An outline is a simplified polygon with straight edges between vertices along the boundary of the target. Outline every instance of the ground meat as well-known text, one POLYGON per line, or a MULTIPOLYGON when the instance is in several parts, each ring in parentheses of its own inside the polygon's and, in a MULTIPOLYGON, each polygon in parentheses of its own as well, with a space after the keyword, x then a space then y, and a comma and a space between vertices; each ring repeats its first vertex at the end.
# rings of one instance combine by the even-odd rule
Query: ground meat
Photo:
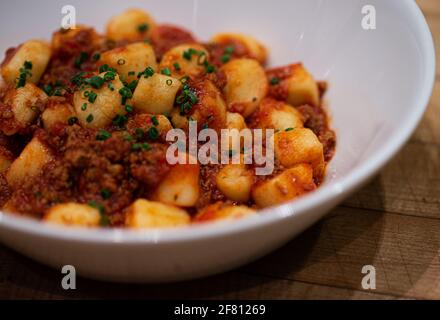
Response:
POLYGON ((196 43, 197 41, 190 32, 181 28, 170 25, 159 25, 154 31, 152 35, 152 41, 156 57, 159 61, 166 52, 172 48, 179 45, 183 44, 196 43))
POLYGON ((200 175, 200 195, 196 207, 199 209, 203 208, 212 203, 218 201, 223 201, 227 198, 218 190, 216 182, 216 178, 217 174, 221 169, 221 165, 214 165, 210 164, 208 165, 201 166, 200 175))
POLYGON ((287 100, 288 94, 288 87, 289 85, 287 80, 292 74, 292 65, 271 69, 266 71, 266 75, 270 84, 269 89, 268 96, 278 100, 283 101, 287 100), (272 84, 272 79, 277 79, 279 82, 276 84, 272 84))
POLYGON ((5 177, 4 174, 0 174, 0 207, 3 207, 4 205, 9 199, 11 195, 11 191, 9 187, 5 177))
POLYGON ((20 213, 41 217, 50 207, 58 203, 74 202, 83 203, 89 203, 93 201, 103 206, 112 226, 123 224, 124 211, 136 198, 145 197, 162 180, 169 170, 166 160, 166 146, 158 143, 151 144, 151 150, 137 151, 132 150, 132 143, 123 138, 121 134, 115 134, 105 141, 96 141, 96 131, 89 129, 83 129, 77 126, 63 128, 58 136, 53 136, 44 131, 37 132, 41 141, 56 152, 56 160, 46 165, 39 176, 26 182, 13 192, 11 200, 13 207, 20 213))
POLYGON ((242 42, 238 41, 231 40, 223 43, 211 43, 206 45, 207 48, 210 55, 210 59, 211 63, 217 67, 221 67, 224 64, 230 60, 234 59, 247 58, 252 58, 246 46, 242 42), (228 48, 233 48, 232 53, 228 53, 228 48), (228 60, 223 60, 226 53, 228 56, 228 60))
POLYGON ((151 150, 142 152, 134 153, 130 154, 131 173, 135 179, 139 181, 147 188, 153 188, 157 186, 170 170, 170 166, 166 159, 166 154, 167 146, 162 144, 155 144, 151 146, 151 150))
POLYGON ((314 107, 309 105, 305 105, 298 108, 305 120, 305 127, 310 128, 318 137, 324 147, 324 151, 325 161, 330 161, 334 155, 336 146, 336 136, 334 132, 329 128, 328 123, 327 115, 324 110, 320 107, 314 107))

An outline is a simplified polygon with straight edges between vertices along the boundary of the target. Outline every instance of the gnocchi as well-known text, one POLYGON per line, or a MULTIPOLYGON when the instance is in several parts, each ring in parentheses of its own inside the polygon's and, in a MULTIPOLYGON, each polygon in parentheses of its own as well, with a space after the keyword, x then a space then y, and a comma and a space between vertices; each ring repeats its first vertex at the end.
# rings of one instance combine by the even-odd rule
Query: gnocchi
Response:
POLYGON ((148 39, 155 28, 156 24, 153 18, 146 12, 139 9, 129 9, 121 14, 111 18, 107 25, 106 32, 107 38, 115 41, 128 40, 139 40, 148 39))
POLYGON ((200 167, 196 159, 189 160, 191 156, 186 154, 180 157, 188 158, 187 164, 177 164, 172 168, 168 174, 159 185, 153 194, 152 199, 160 202, 181 207, 192 207, 196 204, 199 197, 200 189, 199 185, 200 173, 200 167), (196 164, 191 164, 193 162, 196 164))
POLYGON ((290 168, 273 178, 255 185, 252 191, 252 196, 255 202, 259 207, 264 208, 284 203, 313 190, 317 188, 313 179, 313 170, 311 166, 307 164, 300 164, 290 168))
POLYGON ((275 155, 282 165, 288 168, 303 163, 307 163, 311 165, 314 171, 316 176, 321 177, 324 173, 325 166, 324 165, 324 159, 323 146, 315 134, 310 129, 304 128, 300 128, 289 131, 285 131, 275 134, 275 142, 274 147, 275 155))
POLYGON ((190 216, 185 210, 169 205, 158 202, 149 201, 144 199, 138 199, 127 210, 125 221, 126 226, 137 229, 152 228, 167 228, 188 225, 190 222, 190 216))
POLYGON ((104 35, 89 26, 78 24, 74 29, 60 29, 53 33, 51 41, 31 40, 7 51, 0 68, 0 209, 23 215, 28 215, 56 225, 92 228, 117 227, 137 229, 176 228, 204 222, 230 221, 258 214, 258 210, 288 202, 315 190, 324 181, 326 166, 335 153, 336 138, 323 104, 327 84, 315 80, 311 73, 300 63, 267 70, 268 48, 253 36, 238 33, 217 33, 207 42, 200 41, 187 30, 177 26, 159 23, 147 12, 133 8, 109 19, 104 35))
POLYGON ((43 220, 49 223, 62 225, 82 227, 96 227, 100 226, 101 220, 101 216, 99 210, 88 205, 81 204, 75 203, 67 203, 53 206, 48 210, 44 216, 43 220))
POLYGON ((200 223, 205 222, 209 222, 225 220, 235 220, 254 215, 257 213, 252 209, 246 206, 235 206, 224 204, 220 202, 215 204, 214 204, 207 207, 198 214, 194 219, 194 221, 200 223))
POLYGON ((194 78, 198 77, 206 72, 206 67, 205 62, 209 61, 209 53, 202 45, 196 44, 182 44, 171 49, 164 54, 159 66, 160 70, 165 72, 169 71, 171 76, 179 79, 186 76, 194 78))
POLYGON ((262 102, 256 112, 250 117, 250 121, 254 128, 273 129, 276 131, 283 131, 291 129, 299 128, 303 128, 303 122, 301 113, 293 107, 283 102, 268 98, 265 98, 262 102))
POLYGON ((138 111, 153 114, 169 114, 173 108, 177 93, 181 86, 181 82, 177 79, 156 73, 152 76, 147 78, 141 77, 134 93, 132 101, 133 105, 138 111))
MULTIPOLYGON (((111 80, 112 87, 104 85, 98 89, 87 87, 74 93, 73 102, 75 113, 81 125, 87 128, 103 128, 111 123, 113 118, 120 114, 124 115, 126 111, 122 106, 120 91, 123 87, 123 85, 118 76, 115 76, 114 80, 111 80)), ((105 72, 100 75, 105 77, 105 72)))
POLYGON ((49 43, 41 40, 29 40, 21 45, 12 52, 10 54, 3 63, 1 69, 1 75, 8 84, 16 86, 18 80, 23 73, 23 69, 27 69, 29 71, 25 75, 30 83, 38 83, 48 64, 51 57, 51 49, 49 43))
POLYGON ((138 74, 143 72, 148 67, 152 68, 155 72, 157 69, 157 64, 154 51, 151 45, 143 42, 139 42, 116 48, 112 50, 102 53, 100 57, 100 64, 108 66, 115 69, 123 80, 129 83, 130 82, 138 79, 138 74))
POLYGON ((18 157, 13 161, 5 175, 9 185, 13 188, 19 187, 21 183, 27 179, 30 179, 41 174, 43 167, 54 158, 51 151, 49 149, 44 143, 40 141, 39 137, 35 136, 26 146, 18 157))
POLYGON ((7 122, 0 128, 3 133, 7 135, 12 135, 29 126, 35 121, 39 114, 41 109, 47 100, 47 95, 33 83, 28 83, 23 87, 17 88, 13 88, 7 91, 4 100, 5 105, 9 108, 11 114, 7 122))
POLYGON ((54 101, 49 104, 41 115, 41 119, 43 123, 44 128, 50 131, 55 128, 56 124, 67 124, 69 120, 73 117, 75 113, 70 103, 58 101, 54 101))
POLYGON ((241 159, 241 163, 237 164, 229 164, 222 168, 218 173, 216 177, 216 183, 219 190, 230 200, 244 203, 249 201, 252 187, 254 181, 253 172, 244 163, 243 156, 241 159))
POLYGON ((237 59, 228 63, 222 67, 222 71, 226 74, 227 82, 223 92, 225 96, 229 111, 239 113, 246 117, 247 117, 253 113, 266 95, 268 90, 268 82, 263 68, 259 65, 257 61, 250 59, 237 59))

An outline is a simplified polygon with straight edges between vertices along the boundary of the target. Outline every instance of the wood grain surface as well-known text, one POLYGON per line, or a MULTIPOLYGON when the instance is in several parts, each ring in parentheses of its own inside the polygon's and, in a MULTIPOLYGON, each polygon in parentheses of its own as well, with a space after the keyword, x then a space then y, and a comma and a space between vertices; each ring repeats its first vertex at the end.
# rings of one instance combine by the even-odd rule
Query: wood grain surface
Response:
MULTIPOLYGON (((270 299, 440 299, 440 80, 440 72, 438 67, 436 86, 428 109, 422 122, 410 141, 373 182, 337 208, 322 221, 276 252, 254 263, 231 272, 205 279, 177 284, 153 285, 118 285, 93 281, 81 278, 77 280, 77 291, 65 291, 61 289, 61 273, 38 264, 0 245, 0 298, 45 299, 141 298, 270 299), (361 282, 363 275, 360 268, 365 265, 376 266, 377 276, 376 290, 366 291, 362 289, 361 282)), ((427 18, 436 42, 437 52, 440 52, 440 0, 419 0, 418 2, 427 18)))

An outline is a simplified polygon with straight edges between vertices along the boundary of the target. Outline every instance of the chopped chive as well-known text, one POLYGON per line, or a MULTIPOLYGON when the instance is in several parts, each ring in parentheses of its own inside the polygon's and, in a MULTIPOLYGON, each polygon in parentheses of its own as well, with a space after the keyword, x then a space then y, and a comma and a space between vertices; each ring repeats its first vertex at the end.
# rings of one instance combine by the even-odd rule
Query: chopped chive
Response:
POLYGON ((91 114, 90 113, 86 119, 87 122, 90 123, 94 120, 94 116, 91 114))
POLYGON ((278 77, 274 77, 270 80, 270 84, 273 85, 278 85, 280 83, 280 79, 278 77))
POLYGON ((17 77, 17 81, 16 88, 24 87, 26 83, 26 78, 28 77, 32 77, 32 75, 30 71, 32 68, 32 62, 26 60, 23 65, 23 67, 19 69, 20 73, 18 79, 17 77))
POLYGON ((286 127, 285 132, 293 131, 295 129, 291 127, 287 128, 286 127))
POLYGON ((123 127, 128 120, 128 118, 126 116, 122 115, 118 115, 113 119, 112 123, 116 126, 123 127))
POLYGON ((226 63, 230 61, 231 59, 231 55, 229 54, 224 54, 221 58, 222 63, 226 63))
POLYGON ((142 139, 144 136, 144 131, 140 128, 136 128, 135 130, 135 134, 137 138, 138 139, 142 139))
POLYGON ((82 51, 78 57, 76 58, 74 63, 75 67, 80 68, 83 63, 87 60, 89 55, 88 54, 87 52, 82 51))
POLYGON ((71 126, 77 123, 78 122, 78 118, 76 117, 70 117, 68 120, 68 125, 71 126))
POLYGON ((81 108, 82 111, 85 111, 87 108, 87 103, 84 103, 81 108))
POLYGON ((167 76, 171 76, 171 72, 169 68, 167 67, 161 70, 161 72, 162 74, 167 76))
POLYGON ((94 61, 98 61, 99 60, 101 56, 100 53, 96 53, 92 56, 92 60, 94 61))
POLYGON ((105 72, 109 70, 109 66, 106 64, 104 64, 99 67, 99 72, 101 73, 105 72))
POLYGON ((94 103, 97 97, 97 94, 96 93, 91 91, 90 93, 89 91, 88 100, 90 103, 94 103))
POLYGON ((209 74, 215 72, 215 67, 212 65, 208 63, 205 63, 205 68, 207 73, 209 74))
POLYGON ((96 140, 101 141, 105 141, 110 138, 111 138, 111 133, 108 132, 108 131, 101 129, 100 129, 97 134, 96 136, 96 140))
POLYGON ((180 64, 177 62, 173 64, 174 67, 176 71, 180 71, 181 69, 180 64))
POLYGON ((101 88, 105 81, 104 79, 99 76, 92 76, 91 78, 85 79, 85 83, 89 84, 90 85, 94 88, 97 89, 101 88))
POLYGON ((101 226, 108 226, 110 223, 108 218, 105 212, 105 209, 103 205, 96 202, 96 201, 93 200, 88 202, 88 205, 93 208, 98 210, 99 211, 101 220, 100 221, 101 226))
POLYGON ((150 139, 155 140, 159 137, 159 133, 157 129, 158 128, 152 127, 148 130, 148 134, 150 139))
POLYGON ((136 143, 132 145, 132 150, 143 150, 147 151, 151 149, 151 146, 147 143, 136 143))
POLYGON ((125 105, 127 99, 133 98, 132 97, 132 92, 130 88, 126 86, 124 87, 122 87, 119 91, 119 93, 122 97, 122 104, 125 105))
POLYGON ((147 23, 143 23, 139 25, 138 28, 137 28, 140 33, 144 33, 149 29, 149 25, 147 23))
POLYGON ((156 116, 153 115, 151 118, 152 122, 155 126, 159 125, 159 123, 156 116))
POLYGON ((153 76, 155 72, 151 67, 147 67, 144 71, 139 73, 138 76, 138 78, 142 77, 143 75, 145 79, 146 78, 153 76))
POLYGON ((234 52, 235 48, 234 46, 229 46, 225 48, 224 53, 227 54, 232 54, 234 52))
POLYGON ((127 113, 132 113, 133 111, 133 107, 130 105, 125 105, 125 109, 127 113))
POLYGON ((109 190, 107 189, 102 189, 101 191, 101 195, 104 200, 106 200, 110 198, 111 194, 109 190))
POLYGON ((117 74, 115 73, 117 72, 111 71, 110 70, 108 71, 104 74, 104 80, 107 81, 111 81, 115 79, 117 74))
POLYGON ((23 65, 25 69, 30 70, 31 70, 33 66, 31 61, 25 61, 23 65))

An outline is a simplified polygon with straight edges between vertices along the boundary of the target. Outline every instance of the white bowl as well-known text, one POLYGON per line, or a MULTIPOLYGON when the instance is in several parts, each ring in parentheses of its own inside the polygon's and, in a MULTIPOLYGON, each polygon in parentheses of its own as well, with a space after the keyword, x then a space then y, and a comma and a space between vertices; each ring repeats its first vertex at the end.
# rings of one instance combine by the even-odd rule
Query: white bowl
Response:
MULTIPOLYGON (((288 0, 257 1, 252 0, 192 1, 173 0, 159 1, 99 1, 73 0, 68 2, 75 6, 78 22, 94 25, 101 31, 108 17, 132 6, 148 9, 159 21, 179 24, 191 29, 202 39, 209 39, 210 35, 220 31, 238 31, 252 34, 266 43, 271 50, 271 65, 282 65, 302 60, 318 79, 328 80, 331 86, 327 97, 338 138, 337 153, 330 166, 326 182, 319 190, 297 201, 263 211, 258 216, 231 223, 212 224, 175 230, 158 230, 139 232, 127 230, 87 230, 59 228, 0 212, 0 239, 7 245, 28 256, 56 268, 69 264, 75 266, 78 273, 86 277, 125 282, 150 282, 173 281, 200 277, 232 269, 256 259, 280 246, 307 228, 375 175, 405 143, 421 119, 431 94, 435 75, 435 55, 431 34, 422 14, 413 0, 288 0), (361 27, 362 7, 367 4, 376 6, 378 29, 367 31, 361 27)), ((2 3, 0 12, 1 50, 30 38, 41 37, 48 38, 53 30, 60 27, 62 5, 49 0, 31 2, 22 0, 2 3)))

